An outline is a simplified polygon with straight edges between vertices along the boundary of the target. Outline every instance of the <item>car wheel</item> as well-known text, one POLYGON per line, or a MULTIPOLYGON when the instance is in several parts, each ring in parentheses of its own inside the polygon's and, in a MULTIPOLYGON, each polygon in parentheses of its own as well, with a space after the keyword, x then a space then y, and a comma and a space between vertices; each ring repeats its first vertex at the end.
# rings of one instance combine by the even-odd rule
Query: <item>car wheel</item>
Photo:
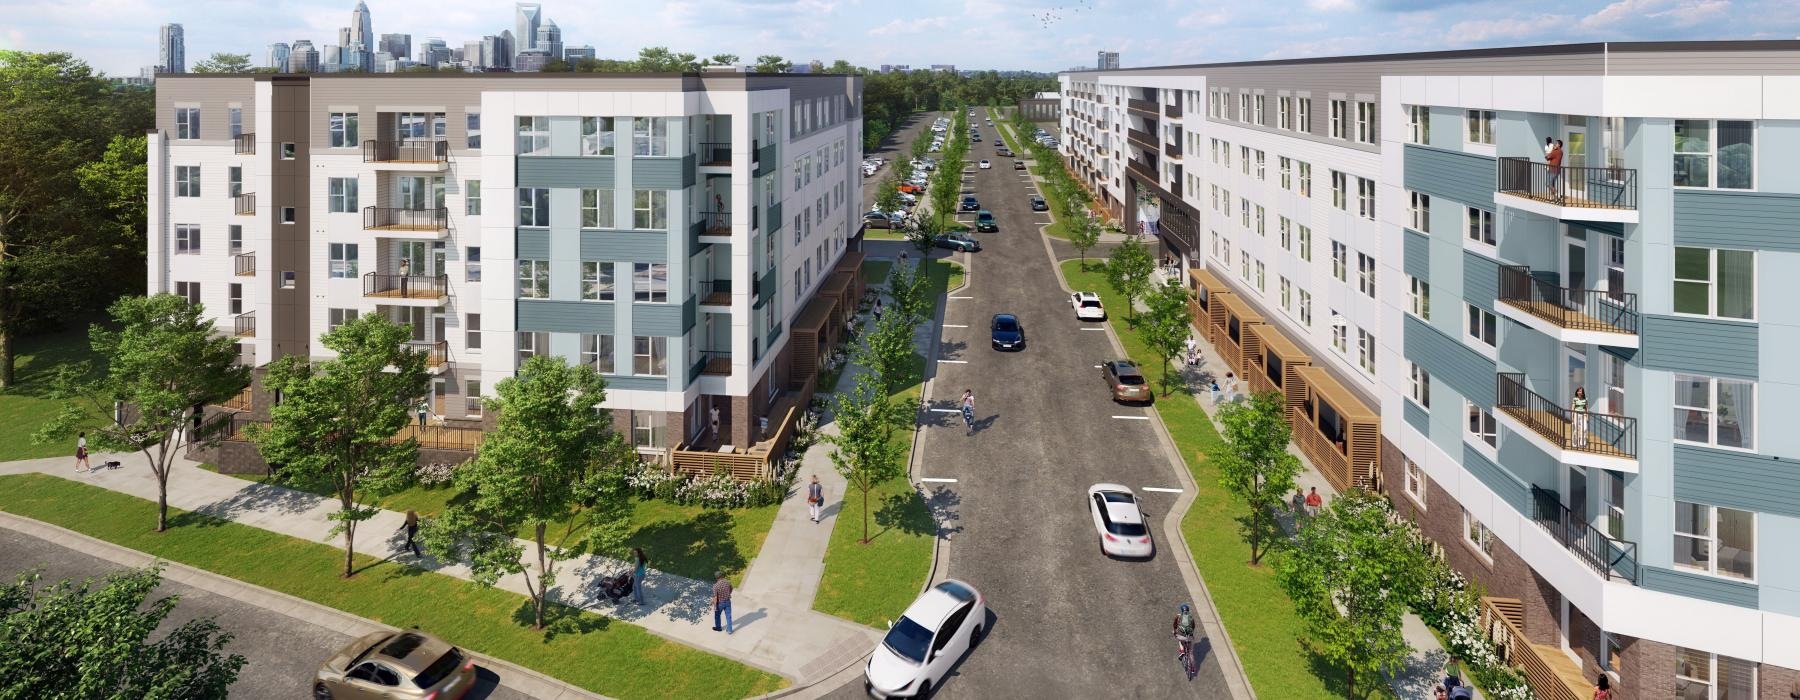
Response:
POLYGON ((978 647, 984 636, 985 630, 983 626, 978 625, 972 632, 969 644, 970 651, 978 647))
POLYGON ((322 682, 318 682, 313 686, 312 693, 312 697, 316 700, 331 700, 333 695, 327 685, 322 682))
POLYGON ((914 697, 922 700, 931 696, 932 688, 930 681, 926 681, 922 683, 918 692, 914 697))

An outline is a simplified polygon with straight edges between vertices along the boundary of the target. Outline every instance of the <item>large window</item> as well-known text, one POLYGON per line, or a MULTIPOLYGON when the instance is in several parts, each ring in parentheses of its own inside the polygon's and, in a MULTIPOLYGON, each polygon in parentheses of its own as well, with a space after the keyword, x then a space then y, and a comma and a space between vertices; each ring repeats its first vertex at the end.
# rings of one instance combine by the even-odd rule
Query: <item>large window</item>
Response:
POLYGON ((1285 156, 1278 156, 1278 168, 1279 180, 1281 188, 1285 190, 1293 190, 1292 165, 1292 159, 1285 156))
POLYGON ((668 267, 666 263, 633 263, 633 284, 634 298, 635 302, 662 303, 668 302, 668 267))
POLYGON ((516 332, 517 365, 523 366, 529 358, 549 351, 548 344, 548 333, 542 332, 516 332))
POLYGON ((630 412, 631 426, 631 439, 634 447, 659 450, 664 448, 663 437, 666 425, 666 417, 660 412, 635 410, 630 412))
POLYGON ((479 149, 482 147, 481 142, 481 115, 477 112, 471 112, 466 115, 466 147, 470 149, 479 149))
POLYGON ((1377 277, 1376 260, 1371 256, 1358 252, 1359 290, 1370 298, 1376 298, 1377 277))
POLYGON ((1409 142, 1417 144, 1428 144, 1430 140, 1430 115, 1428 107, 1420 105, 1406 106, 1409 122, 1409 142))
POLYGON ((1347 281, 1348 247, 1344 244, 1334 240, 1331 244, 1332 276, 1339 281, 1347 281))
POLYGON ((175 166, 175 197, 199 197, 201 188, 201 166, 175 166))
POLYGON ((1463 519, 1463 532, 1466 542, 1485 559, 1491 562, 1493 556, 1496 539, 1493 532, 1465 509, 1462 513, 1463 519))
POLYGON ((1496 112, 1486 110, 1467 110, 1465 118, 1466 127, 1466 139, 1468 143, 1491 145, 1495 144, 1494 133, 1494 123, 1496 119, 1496 112))
POLYGON ((635 336, 634 340, 633 371, 635 375, 656 376, 667 376, 667 356, 666 352, 667 338, 659 336, 635 336))
POLYGON ((1277 97, 1276 103, 1277 105, 1277 127, 1284 130, 1291 130, 1293 124, 1291 106, 1291 98, 1285 96, 1277 97))
POLYGON ((464 265, 466 282, 481 282, 481 248, 477 246, 467 246, 465 250, 464 265))
POLYGON ((1676 567, 1747 580, 1755 580, 1755 514, 1745 511, 1676 500, 1673 550, 1676 567))
POLYGON ((1724 318, 1750 320, 1755 318, 1755 288, 1756 256, 1753 251, 1676 247, 1673 289, 1673 309, 1676 313, 1724 318))
POLYGON ((1497 446, 1497 436, 1498 432, 1496 420, 1491 412, 1472 402, 1465 401, 1467 421, 1466 429, 1469 437, 1479 441, 1491 447, 1497 446))
POLYGON ((1330 103, 1330 129, 1329 136, 1334 139, 1348 139, 1348 101, 1340 99, 1332 99, 1330 103))
POLYGON ((465 204, 465 213, 468 215, 481 215, 481 181, 477 180, 466 180, 464 192, 465 204))
POLYGON ((614 263, 585 261, 582 264, 581 291, 583 300, 596 301, 615 301, 614 263))
POLYGON ((1341 210, 1347 210, 1348 200, 1348 176, 1340 171, 1334 170, 1330 172, 1332 196, 1332 206, 1341 210))
POLYGON ((660 117, 639 117, 633 119, 633 153, 637 156, 667 156, 669 149, 667 129, 668 119, 660 117))
POLYGON ((360 310, 351 308, 330 308, 328 311, 328 332, 334 331, 339 327, 357 318, 360 310))
POLYGON ((517 118, 517 156, 534 156, 550 154, 550 142, 549 121, 548 117, 538 116, 522 116, 517 118))
POLYGON ((1473 207, 1466 207, 1466 219, 1467 235, 1469 240, 1491 246, 1496 244, 1493 212, 1473 207))
POLYGON ((175 224, 174 228, 175 254, 181 255, 188 254, 197 254, 201 252, 201 226, 194 224, 175 224))
POLYGON ((1498 341, 1497 337, 1498 321, 1496 315, 1472 304, 1466 304, 1467 314, 1466 334, 1486 345, 1497 348, 1498 341))
POLYGON ((1403 458, 1404 462, 1403 471, 1403 489, 1414 502, 1422 509, 1426 507, 1426 489, 1427 479, 1419 465, 1410 459, 1403 458))
POLYGON ((1674 124, 1673 185, 1680 187, 1735 189, 1754 189, 1754 147, 1755 127, 1753 122, 1732 120, 1678 120, 1674 124))
POLYGON ((582 117, 581 122, 581 154, 585 156, 614 156, 614 120, 610 117, 582 117))
POLYGON ((595 371, 604 374, 611 374, 616 372, 614 353, 614 336, 609 334, 582 334, 581 363, 593 367, 595 371))
POLYGON ((1430 211, 1431 201, 1429 195, 1418 192, 1409 192, 1409 208, 1411 228, 1421 233, 1430 233, 1430 211))
POLYGON ((1375 375, 1377 366, 1376 353, 1376 337, 1365 329, 1358 328, 1359 363, 1363 370, 1371 375, 1375 375))
POLYGON ((549 260, 539 260, 519 259, 518 264, 518 297, 526 299, 543 299, 549 297, 549 260))
POLYGON ((1312 233, 1309 226, 1302 225, 1297 225, 1298 249, 1298 253, 1301 259, 1308 262, 1312 261, 1312 233))
POLYGON ((1741 449, 1755 449, 1755 382, 1685 374, 1674 374, 1673 436, 1676 441, 1741 449))
POLYGON ((329 277, 336 279, 353 279, 359 277, 359 245, 354 243, 330 243, 329 248, 329 277))
POLYGON ((358 179, 354 177, 334 177, 328 179, 328 195, 329 211, 335 213, 354 213, 358 211, 358 179))
POLYGON ((633 229, 667 230, 667 208, 668 190, 658 190, 638 189, 633 192, 633 229))
POLYGON ((1430 393, 1430 374, 1426 369, 1415 363, 1410 363, 1410 369, 1409 377, 1410 383, 1410 398, 1421 407, 1429 409, 1431 404, 1430 393))
POLYGON ((1753 662, 1692 649, 1675 647, 1676 662, 1674 685, 1674 697, 1683 700, 1752 700, 1758 697, 1757 682, 1757 665, 1753 662))
POLYGON ((611 228, 615 227, 614 204, 614 190, 607 188, 586 188, 581 190, 581 228, 611 228))
POLYGON ((1299 193, 1304 197, 1311 197, 1312 193, 1312 169, 1310 163, 1302 161, 1298 162, 1299 182, 1299 193))
POLYGON ((1424 320, 1429 320, 1431 312, 1431 288, 1427 282, 1418 278, 1409 276, 1409 311, 1414 315, 1424 320))
POLYGON ((482 346, 481 319, 481 313, 466 313, 465 318, 465 347, 470 350, 480 350, 482 346))
POLYGON ((353 112, 346 113, 330 113, 328 121, 329 147, 334 148, 352 148, 358 146, 358 114, 353 112))
POLYGON ((1311 112, 1310 108, 1312 102, 1310 98, 1296 98, 1296 108, 1297 130, 1304 132, 1312 132, 1311 112))
POLYGON ((1302 289, 1298 291, 1297 312, 1302 324, 1308 327, 1312 325, 1312 295, 1306 290, 1302 289))
POLYGON ((1371 221, 1376 219, 1376 184, 1374 180, 1366 178, 1357 177, 1359 212, 1361 217, 1371 221))
POLYGON ((242 166, 229 166, 227 180, 228 189, 227 193, 228 197, 234 198, 243 194, 242 187, 243 179, 242 166))
POLYGON ((176 107, 175 112, 175 138, 179 140, 195 140, 200 138, 200 109, 196 107, 176 107))
POLYGON ((1376 102, 1358 101, 1356 105, 1356 140, 1361 143, 1368 144, 1375 144, 1378 139, 1376 102))
POLYGON ((518 188, 519 227, 546 227, 550 225, 549 208, 549 188, 518 188))

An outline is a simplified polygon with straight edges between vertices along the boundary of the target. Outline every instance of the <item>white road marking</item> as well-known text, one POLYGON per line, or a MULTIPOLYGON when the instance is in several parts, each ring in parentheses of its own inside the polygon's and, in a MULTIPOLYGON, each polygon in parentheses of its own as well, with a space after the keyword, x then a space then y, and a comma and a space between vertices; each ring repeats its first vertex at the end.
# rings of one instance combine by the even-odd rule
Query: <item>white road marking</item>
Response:
POLYGON ((929 478, 923 477, 919 480, 922 482, 935 483, 957 483, 957 479, 947 478, 929 478))
POLYGON ((943 364, 968 364, 968 361, 956 360, 939 360, 936 362, 943 364))
POLYGON ((1148 420, 1150 419, 1146 416, 1113 415, 1111 418, 1125 420, 1148 420))
POLYGON ((1085 331, 1089 331, 1104 332, 1106 329, 1102 327, 1083 327, 1079 330, 1085 331))
POLYGON ((1173 493, 1183 493, 1182 489, 1156 487, 1146 487, 1141 487, 1141 490, 1154 492, 1173 493))
POLYGON ((946 328, 968 328, 968 326, 959 324, 944 324, 943 327, 946 328))
POLYGON ((956 414, 962 412, 958 409, 934 408, 929 410, 932 412, 939 413, 949 413, 956 414))
POLYGON ((966 296, 951 296, 947 299, 956 300, 972 300, 974 297, 966 296))

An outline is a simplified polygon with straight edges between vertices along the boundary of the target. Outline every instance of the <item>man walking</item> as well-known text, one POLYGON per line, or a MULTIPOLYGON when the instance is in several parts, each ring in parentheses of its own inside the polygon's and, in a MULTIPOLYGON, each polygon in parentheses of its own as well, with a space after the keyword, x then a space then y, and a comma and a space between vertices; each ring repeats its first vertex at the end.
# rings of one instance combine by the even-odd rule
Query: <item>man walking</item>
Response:
POLYGON ((406 539, 405 544, 413 553, 416 557, 423 556, 416 539, 417 538, 419 517, 415 510, 409 509, 405 513, 404 527, 406 539))
POLYGON ((417 407, 418 426, 421 431, 427 427, 429 412, 429 405, 426 400, 421 399, 417 407))
POLYGON ((715 443, 719 440, 720 420, 720 412, 717 406, 712 406, 709 410, 710 426, 712 438, 715 443))
POLYGON ((808 495, 807 500, 811 519, 814 523, 818 523, 820 519, 823 499, 823 488, 815 474, 811 479, 808 487, 808 495))
POLYGON ((1322 506, 1322 498, 1317 492, 1316 487, 1311 487, 1305 499, 1305 503, 1306 511, 1309 517, 1316 517, 1319 513, 1322 506))
POLYGON ((720 620, 722 614, 724 622, 724 629, 728 635, 734 633, 732 622, 731 597, 733 589, 722 571, 716 573, 716 581, 712 589, 714 608, 714 620, 713 631, 721 631, 720 620))

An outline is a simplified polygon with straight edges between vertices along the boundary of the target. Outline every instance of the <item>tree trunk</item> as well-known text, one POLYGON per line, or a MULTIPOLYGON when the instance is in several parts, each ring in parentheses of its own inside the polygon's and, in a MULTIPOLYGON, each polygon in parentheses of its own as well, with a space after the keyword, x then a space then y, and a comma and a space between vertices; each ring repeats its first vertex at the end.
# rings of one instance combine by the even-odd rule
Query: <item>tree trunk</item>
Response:
POLYGON ((1346 696, 1347 700, 1355 700, 1355 673, 1354 668, 1348 668, 1347 673, 1346 696))
POLYGON ((164 532, 167 528, 167 511, 168 509, 166 492, 166 485, 159 486, 158 509, 158 520, 156 532, 164 532))
POLYGON ((1261 536, 1261 528, 1262 508, 1259 506, 1253 506, 1250 539, 1251 566, 1258 565, 1260 557, 1259 552, 1259 547, 1261 536))
MULTIPOLYGON (((354 575, 354 539, 355 521, 346 518, 344 522, 344 539, 345 551, 343 577, 348 579, 354 575)), ((341 498, 344 512, 349 512, 353 506, 353 501, 348 498, 341 498)))
MULTIPOLYGON (((539 584, 534 602, 535 629, 540 630, 544 629, 544 619, 545 601, 547 597, 547 565, 545 547, 545 539, 546 525, 542 521, 535 525, 535 536, 537 548, 539 573, 539 584)), ((527 574, 528 591, 530 590, 529 579, 527 574)))
POLYGON ((869 515, 868 514, 868 504, 869 488, 861 488, 862 498, 862 509, 863 513, 862 522, 862 527, 863 533, 860 543, 865 545, 869 543, 868 528, 869 515))

